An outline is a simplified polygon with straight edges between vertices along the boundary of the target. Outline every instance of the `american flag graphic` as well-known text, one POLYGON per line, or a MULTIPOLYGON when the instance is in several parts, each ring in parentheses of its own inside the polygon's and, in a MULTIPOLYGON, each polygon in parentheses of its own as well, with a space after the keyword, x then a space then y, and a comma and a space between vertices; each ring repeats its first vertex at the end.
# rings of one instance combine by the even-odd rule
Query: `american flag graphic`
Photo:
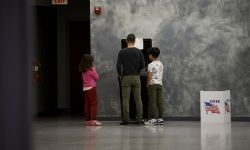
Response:
POLYGON ((214 104, 209 102, 205 102, 205 109, 207 114, 209 113, 207 112, 213 113, 220 114, 220 112, 218 106, 214 104))
POLYGON ((226 113, 230 113, 230 107, 229 103, 225 102, 225 111, 226 113))

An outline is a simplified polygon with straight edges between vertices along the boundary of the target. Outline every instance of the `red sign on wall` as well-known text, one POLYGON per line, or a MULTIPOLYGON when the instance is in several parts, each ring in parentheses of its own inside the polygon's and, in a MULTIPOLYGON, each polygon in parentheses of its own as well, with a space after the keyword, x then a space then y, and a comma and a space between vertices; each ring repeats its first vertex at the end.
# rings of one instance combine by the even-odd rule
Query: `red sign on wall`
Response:
POLYGON ((68 0, 52 0, 52 4, 55 5, 64 5, 68 4, 68 0))

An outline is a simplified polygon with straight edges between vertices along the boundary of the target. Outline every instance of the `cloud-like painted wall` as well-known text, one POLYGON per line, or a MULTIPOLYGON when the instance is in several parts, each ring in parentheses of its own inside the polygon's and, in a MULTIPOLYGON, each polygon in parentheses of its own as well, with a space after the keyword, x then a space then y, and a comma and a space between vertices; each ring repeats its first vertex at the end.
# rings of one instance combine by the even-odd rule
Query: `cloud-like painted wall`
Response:
POLYGON ((119 88, 115 66, 118 53, 121 47, 120 39, 125 38, 129 33, 133 33, 138 37, 153 39, 153 46, 158 46, 161 50, 161 54, 160 58, 165 68, 163 81, 164 85, 164 94, 163 98, 165 106, 165 116, 199 116, 200 112, 200 97, 199 92, 202 90, 231 90, 232 110, 232 116, 237 117, 250 117, 250 42, 250 2, 247 0, 144 0, 130 0, 126 1, 122 0, 91 0, 91 51, 95 58, 95 64, 101 79, 98 81, 99 115, 105 117, 115 117, 120 116, 120 111, 119 88), (103 10, 102 14, 98 15, 94 14, 93 9, 94 6, 101 6, 103 10))

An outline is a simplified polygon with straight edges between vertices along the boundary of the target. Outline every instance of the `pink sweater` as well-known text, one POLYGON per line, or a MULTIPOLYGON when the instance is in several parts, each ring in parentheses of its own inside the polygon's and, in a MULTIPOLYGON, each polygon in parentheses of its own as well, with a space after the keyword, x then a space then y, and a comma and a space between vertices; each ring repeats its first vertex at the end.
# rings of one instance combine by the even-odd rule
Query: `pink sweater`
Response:
POLYGON ((96 82, 99 78, 99 77, 95 69, 96 68, 91 67, 93 68, 88 69, 86 72, 82 73, 83 87, 96 87, 96 82))

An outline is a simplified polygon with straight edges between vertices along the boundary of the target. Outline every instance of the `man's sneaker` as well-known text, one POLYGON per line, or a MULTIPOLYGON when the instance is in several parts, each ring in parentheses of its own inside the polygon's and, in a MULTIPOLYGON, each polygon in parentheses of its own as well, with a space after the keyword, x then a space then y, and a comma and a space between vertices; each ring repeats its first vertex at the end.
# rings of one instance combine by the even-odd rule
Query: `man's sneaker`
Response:
POLYGON ((136 123, 136 125, 140 125, 138 126, 143 125, 144 125, 144 120, 137 120, 136 123))
POLYGON ((128 121, 123 120, 120 124, 121 125, 129 125, 131 123, 128 121))
POLYGON ((147 125, 156 125, 157 124, 157 120, 155 119, 151 119, 149 120, 143 124, 147 125))
POLYGON ((157 121, 157 125, 164 125, 164 122, 162 118, 158 118, 157 121))

